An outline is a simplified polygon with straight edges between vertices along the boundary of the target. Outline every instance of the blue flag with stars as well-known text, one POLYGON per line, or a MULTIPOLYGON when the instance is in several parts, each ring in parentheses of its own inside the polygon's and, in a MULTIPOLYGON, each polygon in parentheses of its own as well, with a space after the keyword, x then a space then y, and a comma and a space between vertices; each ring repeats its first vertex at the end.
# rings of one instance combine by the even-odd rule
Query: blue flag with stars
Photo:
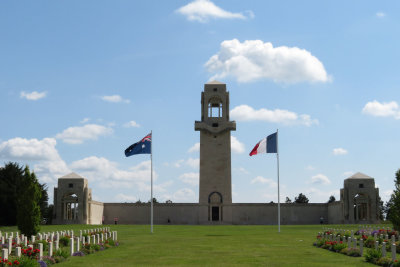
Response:
POLYGON ((125 151, 125 156, 127 157, 138 154, 151 154, 151 137, 152 139, 151 133, 147 135, 142 139, 142 140, 129 146, 125 151))

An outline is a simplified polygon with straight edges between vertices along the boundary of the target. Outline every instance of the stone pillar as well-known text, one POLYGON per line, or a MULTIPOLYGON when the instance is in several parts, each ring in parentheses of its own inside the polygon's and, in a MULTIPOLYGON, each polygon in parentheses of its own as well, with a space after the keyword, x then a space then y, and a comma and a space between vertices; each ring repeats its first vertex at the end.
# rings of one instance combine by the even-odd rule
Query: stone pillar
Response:
POLYGON ((21 247, 16 247, 15 250, 15 256, 17 257, 21 257, 21 247))

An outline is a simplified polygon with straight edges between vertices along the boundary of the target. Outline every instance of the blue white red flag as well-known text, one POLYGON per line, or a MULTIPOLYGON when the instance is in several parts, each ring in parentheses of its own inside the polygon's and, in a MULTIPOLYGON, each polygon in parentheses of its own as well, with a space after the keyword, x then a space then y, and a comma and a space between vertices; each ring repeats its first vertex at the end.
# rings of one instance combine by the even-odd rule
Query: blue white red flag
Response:
POLYGON ((277 132, 272 134, 258 142, 249 154, 250 156, 255 155, 262 153, 277 153, 277 132))
POLYGON ((147 135, 139 142, 133 144, 126 149, 125 152, 126 157, 128 157, 137 154, 151 154, 151 148, 152 138, 151 133, 147 135))

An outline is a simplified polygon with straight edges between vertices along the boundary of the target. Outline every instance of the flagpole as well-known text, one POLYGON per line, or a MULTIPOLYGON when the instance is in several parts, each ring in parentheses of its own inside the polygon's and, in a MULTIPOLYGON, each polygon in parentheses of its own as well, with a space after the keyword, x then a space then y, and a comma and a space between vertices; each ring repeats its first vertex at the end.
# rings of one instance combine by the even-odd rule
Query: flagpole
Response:
POLYGON ((278 232, 280 232, 280 189, 279 172, 279 151, 278 146, 279 148, 278 141, 278 128, 277 130, 277 168, 278 184, 278 232))
POLYGON ((150 150, 151 158, 151 233, 153 233, 153 171, 152 154, 153 141, 152 130, 151 132, 151 152, 150 150))

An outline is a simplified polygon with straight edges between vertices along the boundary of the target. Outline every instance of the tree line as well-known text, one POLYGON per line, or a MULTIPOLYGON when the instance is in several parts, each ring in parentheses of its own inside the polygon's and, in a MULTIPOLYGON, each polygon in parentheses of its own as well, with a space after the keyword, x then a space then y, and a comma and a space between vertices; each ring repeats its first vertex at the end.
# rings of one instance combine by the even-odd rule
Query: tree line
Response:
POLYGON ((48 206, 47 184, 40 184, 34 172, 31 172, 28 166, 21 166, 17 163, 11 162, 7 162, 4 167, 0 167, 0 207, 2 207, 2 216, 0 216, 0 226, 4 226, 17 225, 19 230, 24 234, 29 236, 37 233, 40 229, 40 224, 46 222, 51 223, 52 213, 52 205, 48 206))

